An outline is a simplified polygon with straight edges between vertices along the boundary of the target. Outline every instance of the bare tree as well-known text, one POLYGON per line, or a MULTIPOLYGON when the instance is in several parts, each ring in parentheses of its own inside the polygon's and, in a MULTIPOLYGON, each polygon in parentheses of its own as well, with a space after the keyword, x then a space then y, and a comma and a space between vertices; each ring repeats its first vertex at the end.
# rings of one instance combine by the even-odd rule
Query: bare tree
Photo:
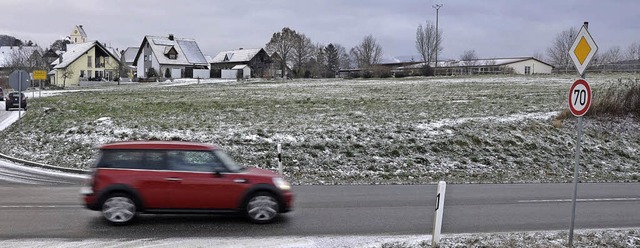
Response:
POLYGON ((442 32, 440 29, 437 34, 435 25, 431 22, 427 21, 425 26, 419 25, 416 32, 416 48, 421 56, 423 61, 430 65, 434 58, 436 53, 436 49, 440 54, 443 50, 441 46, 440 46, 442 38, 442 32))
POLYGON ((566 68, 570 66, 571 60, 569 55, 569 51, 577 35, 578 31, 575 27, 571 27, 570 29, 563 31, 557 35, 552 44, 552 46, 547 49, 547 55, 550 63, 556 66, 566 68))
POLYGON ((640 61, 640 42, 634 42, 628 47, 627 52, 627 59, 630 60, 636 60, 640 61))
POLYGON ((339 69, 351 69, 353 68, 353 64, 350 56, 347 52, 346 48, 339 44, 334 44, 338 54, 339 64, 339 69))
POLYGON ((460 57, 460 59, 463 65, 468 66, 475 66, 477 63, 478 58, 476 54, 475 50, 467 50, 463 52, 463 53, 460 57))
POLYGON ((60 76, 63 78, 63 88, 67 87, 66 86, 66 79, 69 78, 73 77, 74 73, 73 70, 70 70, 66 68, 64 69, 63 69, 60 76))
POLYGON ((615 46, 610 48, 605 52, 601 54, 599 53, 596 54, 597 59, 597 63, 603 65, 609 64, 621 61, 622 59, 622 54, 621 49, 619 46, 615 46))
POLYGON ((310 38, 303 34, 298 33, 293 36, 292 42, 293 44, 293 48, 291 52, 294 69, 297 77, 302 77, 305 69, 305 65, 314 54, 316 50, 316 48, 312 42, 310 38))
POLYGON ((382 47, 378 44, 376 40, 372 35, 367 35, 359 45, 351 49, 351 53, 357 64, 359 68, 366 69, 370 68, 374 65, 378 64, 382 57, 382 47))
POLYGON ((21 46, 17 47, 14 47, 8 57, 7 64, 6 66, 12 70, 23 70, 30 71, 43 69, 47 69, 47 64, 45 60, 42 56, 43 52, 41 48, 36 46, 21 46))
POLYGON ((476 66, 478 62, 478 58, 476 54, 475 50, 467 50, 463 52, 464 53, 460 56, 460 60, 463 66, 468 67, 464 69, 467 73, 471 73, 471 71, 469 67, 474 66, 476 66))
POLYGON ((280 62, 280 67, 283 72, 286 72, 287 62, 291 62, 291 53, 294 48, 294 40, 297 35, 295 31, 287 27, 283 27, 282 31, 274 33, 270 41, 266 45, 266 49, 270 54, 276 51, 282 59, 280 62))

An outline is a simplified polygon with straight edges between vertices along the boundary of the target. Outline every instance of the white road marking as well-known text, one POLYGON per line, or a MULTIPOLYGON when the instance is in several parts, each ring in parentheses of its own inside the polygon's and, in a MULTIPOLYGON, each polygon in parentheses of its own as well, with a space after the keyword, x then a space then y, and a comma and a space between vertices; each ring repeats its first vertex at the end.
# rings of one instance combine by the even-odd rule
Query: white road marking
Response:
MULTIPOLYGON (((640 198, 598 198, 594 199, 578 199, 575 201, 580 202, 595 202, 616 201, 640 201, 640 198)), ((548 199, 544 200, 519 200, 518 203, 542 203, 561 202, 570 202, 573 200, 571 199, 548 199)))

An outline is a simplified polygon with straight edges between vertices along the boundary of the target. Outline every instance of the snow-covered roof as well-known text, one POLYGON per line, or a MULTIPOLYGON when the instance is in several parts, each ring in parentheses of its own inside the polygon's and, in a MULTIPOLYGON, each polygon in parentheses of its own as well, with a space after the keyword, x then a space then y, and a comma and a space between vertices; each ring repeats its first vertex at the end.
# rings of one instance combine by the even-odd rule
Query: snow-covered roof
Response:
POLYGON ((216 63, 239 62, 248 62, 260 52, 263 48, 259 48, 255 49, 241 49, 228 51, 224 51, 219 53, 213 58, 211 63, 216 63))
MULTIPOLYGON (((196 41, 192 39, 180 38, 174 38, 171 40, 167 37, 154 36, 146 35, 142 45, 148 44, 160 64, 183 65, 208 65, 207 61, 201 51, 196 41), (177 54, 175 59, 171 59, 164 55, 171 49, 172 46, 176 50, 177 54)), ((133 61, 134 64, 140 56, 141 50, 139 49, 133 61)))
POLYGON ((0 49, 0 67, 3 67, 8 65, 11 61, 13 55, 19 53, 23 53, 24 55, 31 56, 34 52, 38 51, 38 47, 34 46, 1 46, 0 49))
POLYGON ((187 59, 190 63, 195 64, 207 64, 206 58, 204 56, 195 40, 181 39, 177 39, 177 42, 181 48, 187 59))
POLYGON ((213 63, 213 57, 209 56, 210 55, 205 55, 205 58, 208 64, 209 62, 209 64, 212 63, 213 63))
POLYGON ((235 70, 241 70, 249 66, 244 64, 242 65, 236 65, 232 68, 230 69, 235 70))
POLYGON ((128 47, 124 52, 124 54, 122 60, 124 60, 124 62, 128 64, 132 64, 139 49, 138 47, 128 47))
POLYGON ((110 56, 119 61, 119 57, 115 56, 112 52, 107 49, 98 42, 96 41, 90 41, 92 42, 78 43, 71 46, 67 46, 67 51, 61 55, 62 61, 61 63, 59 58, 57 59, 51 64, 54 65, 54 69, 58 69, 65 68, 75 61, 85 53, 95 46, 109 54, 110 56))

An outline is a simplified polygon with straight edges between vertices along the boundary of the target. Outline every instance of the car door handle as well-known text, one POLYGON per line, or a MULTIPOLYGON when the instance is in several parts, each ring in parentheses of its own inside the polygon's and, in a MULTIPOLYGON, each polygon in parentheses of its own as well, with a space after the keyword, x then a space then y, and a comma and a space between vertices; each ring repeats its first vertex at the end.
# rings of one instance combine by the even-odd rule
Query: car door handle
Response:
POLYGON ((170 178, 165 178, 166 181, 182 181, 182 180, 181 178, 169 177, 170 178))
POLYGON ((245 179, 234 179, 233 182, 236 183, 247 183, 247 180, 245 179))

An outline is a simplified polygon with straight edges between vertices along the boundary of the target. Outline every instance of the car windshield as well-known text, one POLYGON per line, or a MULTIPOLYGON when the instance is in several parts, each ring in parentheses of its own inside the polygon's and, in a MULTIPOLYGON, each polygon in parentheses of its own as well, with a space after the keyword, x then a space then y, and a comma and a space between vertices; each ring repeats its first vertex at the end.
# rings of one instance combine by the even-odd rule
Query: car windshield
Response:
POLYGON ((229 156, 225 153, 219 150, 215 150, 217 151, 214 151, 215 155, 224 163, 229 170, 234 172, 243 170, 245 169, 244 167, 239 165, 229 156))

